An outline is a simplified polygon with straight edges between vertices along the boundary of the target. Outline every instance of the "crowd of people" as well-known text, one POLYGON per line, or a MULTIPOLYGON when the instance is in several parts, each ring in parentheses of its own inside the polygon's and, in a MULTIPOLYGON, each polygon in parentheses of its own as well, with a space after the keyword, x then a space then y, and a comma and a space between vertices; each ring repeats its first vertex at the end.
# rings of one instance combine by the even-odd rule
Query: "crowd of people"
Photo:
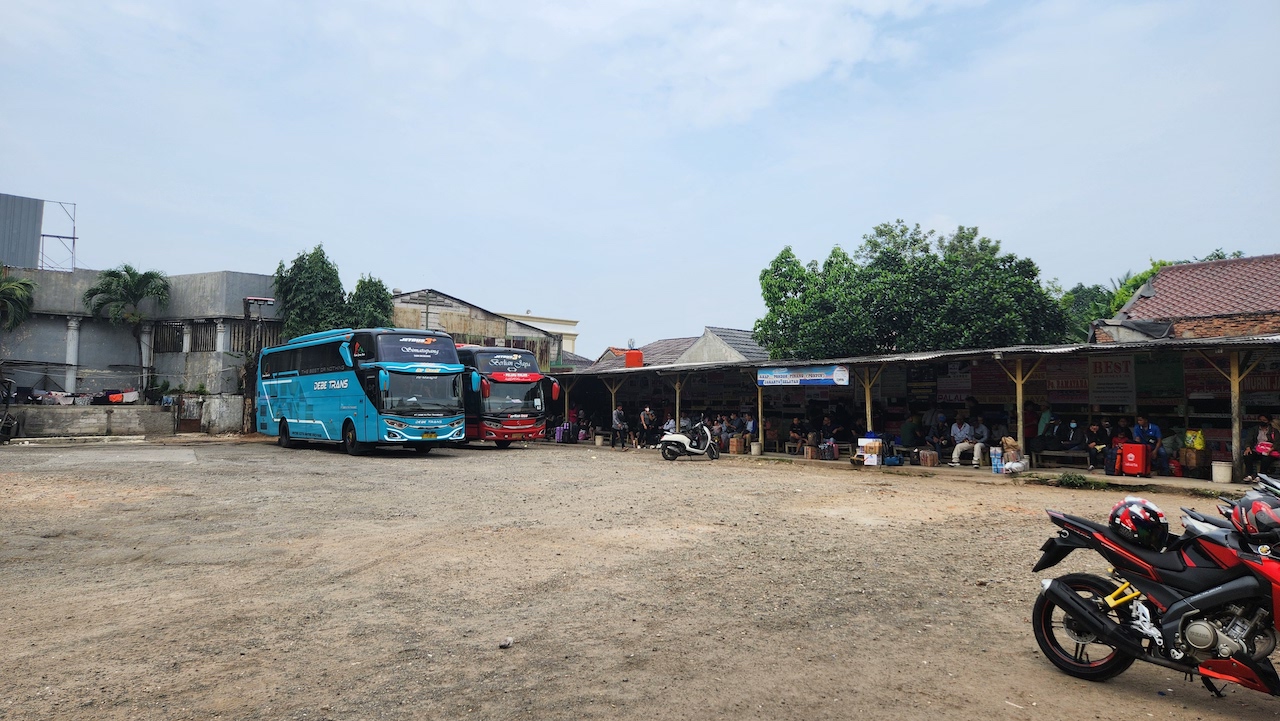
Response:
MULTIPOLYGON (((651 404, 629 413, 621 403, 605 418, 593 418, 576 408, 569 408, 567 421, 585 438, 602 431, 609 435, 611 448, 655 448, 664 433, 687 432, 700 422, 710 429, 712 437, 726 449, 731 439, 740 436, 746 444, 766 437, 786 442, 790 453, 802 456, 805 447, 826 442, 847 443, 876 434, 867 430, 864 417, 848 413, 842 406, 821 416, 795 415, 779 429, 770 418, 762 426, 752 412, 729 411, 682 412, 678 422, 669 408, 655 411, 651 404)), ((1160 473, 1170 473, 1170 461, 1176 459, 1182 444, 1182 433, 1166 434, 1161 426, 1145 415, 1106 417, 1080 418, 1054 413, 1051 408, 1028 402, 1022 417, 1029 452, 1056 451, 1086 451, 1090 471, 1104 467, 1108 449, 1127 442, 1148 445, 1153 468, 1160 473)), ((1019 419, 1017 414, 985 413, 971 396, 963 408, 954 410, 936 409, 909 413, 894 441, 898 446, 933 450, 956 468, 968 457, 974 468, 982 466, 988 449, 1008 436, 1016 438, 1019 419)), ((1254 481, 1259 473, 1272 473, 1280 462, 1280 418, 1263 413, 1255 426, 1247 429, 1243 441, 1246 481, 1254 481)), ((873 425, 883 413, 883 409, 873 407, 873 425)))

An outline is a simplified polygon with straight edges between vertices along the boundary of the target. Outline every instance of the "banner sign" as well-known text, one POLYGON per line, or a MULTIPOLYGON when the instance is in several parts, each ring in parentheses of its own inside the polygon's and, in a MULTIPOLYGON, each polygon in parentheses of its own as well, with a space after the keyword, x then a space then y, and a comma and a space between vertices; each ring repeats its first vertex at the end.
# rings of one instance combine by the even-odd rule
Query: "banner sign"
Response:
POLYGON ((1088 360, 1084 358, 1062 358, 1049 360, 1044 363, 1046 388, 1049 402, 1061 404, 1089 404, 1090 394, 1088 360))
POLYGON ((1089 393, 1090 403, 1095 405, 1136 406, 1136 386, 1134 357, 1129 356, 1112 356, 1089 359, 1089 393))
POLYGON ((757 372, 757 386, 831 386, 836 385, 845 386, 849 385, 849 369, 844 366, 834 365, 832 366, 816 366, 792 368, 760 368, 757 372))

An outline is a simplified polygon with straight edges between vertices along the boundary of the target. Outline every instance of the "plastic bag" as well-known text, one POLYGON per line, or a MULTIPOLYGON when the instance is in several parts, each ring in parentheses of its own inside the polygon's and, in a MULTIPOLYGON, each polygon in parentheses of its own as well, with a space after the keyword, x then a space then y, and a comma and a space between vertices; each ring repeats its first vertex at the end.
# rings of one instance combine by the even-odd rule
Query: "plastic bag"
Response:
POLYGON ((1206 447, 1206 442, 1202 430, 1189 429, 1185 432, 1184 439, 1184 447, 1191 448, 1197 450, 1204 450, 1206 447))

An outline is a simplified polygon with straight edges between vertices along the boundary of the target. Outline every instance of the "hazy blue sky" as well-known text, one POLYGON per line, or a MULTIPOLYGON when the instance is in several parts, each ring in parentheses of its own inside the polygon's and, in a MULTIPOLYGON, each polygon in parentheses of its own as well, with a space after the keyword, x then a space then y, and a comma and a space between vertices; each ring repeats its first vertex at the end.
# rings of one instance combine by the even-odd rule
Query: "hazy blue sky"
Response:
POLYGON ((1187 258, 1221 247, 1256 254, 1280 251, 1280 2, 1056 2, 881 0, 677 0, 234 2, 0 0, 0 192, 79 203, 79 266, 99 269, 125 262, 174 274, 223 269, 270 273, 278 262, 322 242, 350 286, 364 272, 405 290, 433 287, 486 307, 581 319, 580 353, 594 357, 607 345, 700 333, 704 324, 749 328, 763 312, 757 274, 788 243, 804 259, 824 258, 835 243, 852 250, 873 225, 898 218, 943 230, 973 224, 1065 285, 1109 280, 1156 257, 1187 258))

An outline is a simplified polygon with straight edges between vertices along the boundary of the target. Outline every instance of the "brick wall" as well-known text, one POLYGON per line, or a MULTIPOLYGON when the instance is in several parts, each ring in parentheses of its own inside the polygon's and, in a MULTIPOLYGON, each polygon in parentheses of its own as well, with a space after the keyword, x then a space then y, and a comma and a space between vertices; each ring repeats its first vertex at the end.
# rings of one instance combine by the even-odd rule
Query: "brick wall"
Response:
POLYGON ((1166 319, 1174 323, 1172 336, 1179 338, 1200 338, 1234 336, 1247 336, 1280 333, 1280 313, 1269 313, 1265 314, 1238 314, 1182 319, 1166 319))

